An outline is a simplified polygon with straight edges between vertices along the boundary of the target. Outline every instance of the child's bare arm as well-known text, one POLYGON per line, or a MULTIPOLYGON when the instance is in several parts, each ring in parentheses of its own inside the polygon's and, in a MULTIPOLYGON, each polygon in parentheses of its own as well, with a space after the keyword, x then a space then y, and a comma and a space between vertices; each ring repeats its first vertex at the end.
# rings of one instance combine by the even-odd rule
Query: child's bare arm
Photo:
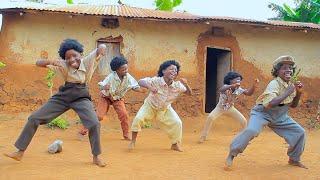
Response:
POLYGON ((106 55, 106 50, 107 48, 105 44, 100 44, 98 47, 96 57, 96 61, 100 60, 101 57, 106 55))
POLYGON ((47 67, 47 65, 51 65, 55 66, 62 67, 61 63, 58 61, 44 60, 41 59, 36 61, 36 65, 40 67, 47 67))
POLYGON ((231 85, 226 85, 226 84, 222 86, 219 90, 220 93, 224 93, 227 89, 228 90, 233 87, 235 88, 240 86, 240 83, 236 83, 231 85))
POLYGON ((303 84, 299 81, 297 81, 294 83, 296 90, 296 95, 293 100, 290 106, 290 107, 295 108, 298 106, 302 93, 303 84))
POLYGON ((138 84, 142 87, 149 89, 152 93, 157 93, 157 89, 153 87, 150 85, 149 84, 146 80, 142 79, 141 78, 138 82, 138 84))
POLYGON ((134 88, 136 89, 131 89, 136 92, 143 93, 147 92, 145 89, 141 88, 134 88))
POLYGON ((253 94, 258 85, 259 81, 259 79, 255 79, 254 83, 251 88, 250 88, 243 92, 245 95, 250 96, 253 94))
POLYGON ((180 82, 185 86, 187 90, 186 90, 185 94, 190 95, 192 95, 192 90, 189 85, 186 79, 184 78, 180 78, 180 82))
POLYGON ((268 104, 266 108, 270 108, 274 107, 278 105, 282 102, 290 95, 294 92, 295 88, 295 86, 294 85, 290 85, 283 94, 280 95, 272 99, 268 104))

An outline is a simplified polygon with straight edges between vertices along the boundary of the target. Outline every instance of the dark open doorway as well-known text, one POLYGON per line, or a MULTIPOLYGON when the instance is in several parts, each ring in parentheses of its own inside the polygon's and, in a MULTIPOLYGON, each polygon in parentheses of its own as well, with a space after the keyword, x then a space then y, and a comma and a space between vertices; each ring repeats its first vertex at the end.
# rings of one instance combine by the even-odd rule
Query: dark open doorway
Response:
POLYGON ((212 111, 214 109, 218 102, 219 94, 217 90, 223 85, 223 79, 225 74, 230 71, 231 67, 231 51, 229 50, 224 49, 212 48, 208 47, 207 49, 206 64, 206 84, 205 105, 205 112, 208 113, 212 111))

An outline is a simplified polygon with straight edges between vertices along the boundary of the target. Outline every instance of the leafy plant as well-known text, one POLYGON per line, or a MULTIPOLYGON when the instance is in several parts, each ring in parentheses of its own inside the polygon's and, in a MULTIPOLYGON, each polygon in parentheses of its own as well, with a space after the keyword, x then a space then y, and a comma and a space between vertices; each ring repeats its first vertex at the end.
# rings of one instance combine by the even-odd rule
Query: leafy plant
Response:
POLYGON ((6 65, 6 64, 0 61, 0 69, 5 67, 6 65))
POLYGON ((182 2, 182 0, 155 0, 154 3, 155 1, 156 9, 158 10, 169 11, 173 11, 173 7, 174 9, 175 7, 180 5, 182 2))
POLYGON ((303 22, 309 22, 313 23, 318 24, 320 23, 320 0, 295 0, 295 3, 296 7, 290 7, 290 6, 286 4, 280 5, 273 3, 269 3, 268 7, 277 13, 277 17, 271 18, 269 19, 274 20, 282 20, 286 21, 303 22))
POLYGON ((143 121, 142 125, 140 126, 143 128, 151 128, 152 126, 152 122, 150 121, 143 121))
POLYGON ((298 72, 297 70, 291 78, 291 81, 294 83, 298 81, 299 81, 299 80, 298 76, 301 71, 300 67, 298 70, 298 72))
POLYGON ((46 76, 45 79, 47 82, 47 87, 48 87, 50 91, 50 95, 52 96, 53 92, 52 94, 53 83, 53 79, 55 75, 55 72, 54 71, 49 69, 49 71, 48 71, 46 76))
POLYGON ((67 0, 67 4, 74 4, 73 1, 74 0, 67 0))
POLYGON ((67 129, 68 128, 70 124, 69 124, 68 120, 65 119, 61 117, 58 117, 56 118, 49 123, 48 122, 47 126, 52 129, 56 127, 63 129, 67 129))

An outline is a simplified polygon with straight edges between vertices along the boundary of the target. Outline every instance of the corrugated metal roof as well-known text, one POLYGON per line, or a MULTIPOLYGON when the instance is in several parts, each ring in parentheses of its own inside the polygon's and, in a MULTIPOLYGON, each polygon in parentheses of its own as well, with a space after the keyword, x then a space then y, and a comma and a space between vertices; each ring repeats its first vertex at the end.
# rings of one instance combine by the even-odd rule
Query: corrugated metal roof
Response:
POLYGON ((0 11, 13 10, 15 9, 20 10, 34 10, 45 11, 60 12, 78 14, 90 15, 113 16, 123 17, 140 18, 166 19, 179 20, 199 20, 202 16, 198 16, 187 13, 171 12, 162 11, 158 10, 147 9, 132 7, 125 5, 77 5, 55 6, 49 6, 43 5, 41 6, 18 6, 9 8, 1 9, 0 11))
POLYGON ((292 22, 278 21, 260 21, 249 19, 235 18, 231 17, 211 16, 204 16, 194 15, 189 13, 179 12, 169 12, 157 10, 140 8, 123 5, 71 5, 59 6, 47 5, 43 4, 36 6, 28 6, 18 5, 8 8, 0 9, 0 12, 12 11, 27 10, 33 10, 55 12, 77 14, 89 15, 104 16, 112 16, 134 18, 150 19, 169 20, 195 21, 219 21, 240 23, 244 23, 262 25, 266 25, 287 27, 303 29, 316 29, 320 30, 320 25, 311 23, 292 22))

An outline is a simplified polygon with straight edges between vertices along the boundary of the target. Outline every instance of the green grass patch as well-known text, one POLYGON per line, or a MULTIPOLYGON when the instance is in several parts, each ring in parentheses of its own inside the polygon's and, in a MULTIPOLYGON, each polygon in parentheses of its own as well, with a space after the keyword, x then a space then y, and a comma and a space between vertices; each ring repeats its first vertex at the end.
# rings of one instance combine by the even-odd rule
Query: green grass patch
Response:
POLYGON ((0 61, 0 69, 5 67, 6 65, 6 64, 0 61))
POLYGON ((67 129, 69 126, 70 125, 67 119, 60 117, 55 118, 54 120, 47 124, 48 127, 52 129, 57 128, 55 127, 62 129, 67 129))
POLYGON ((140 126, 143 128, 151 128, 152 126, 152 122, 150 121, 143 121, 142 125, 140 126))

